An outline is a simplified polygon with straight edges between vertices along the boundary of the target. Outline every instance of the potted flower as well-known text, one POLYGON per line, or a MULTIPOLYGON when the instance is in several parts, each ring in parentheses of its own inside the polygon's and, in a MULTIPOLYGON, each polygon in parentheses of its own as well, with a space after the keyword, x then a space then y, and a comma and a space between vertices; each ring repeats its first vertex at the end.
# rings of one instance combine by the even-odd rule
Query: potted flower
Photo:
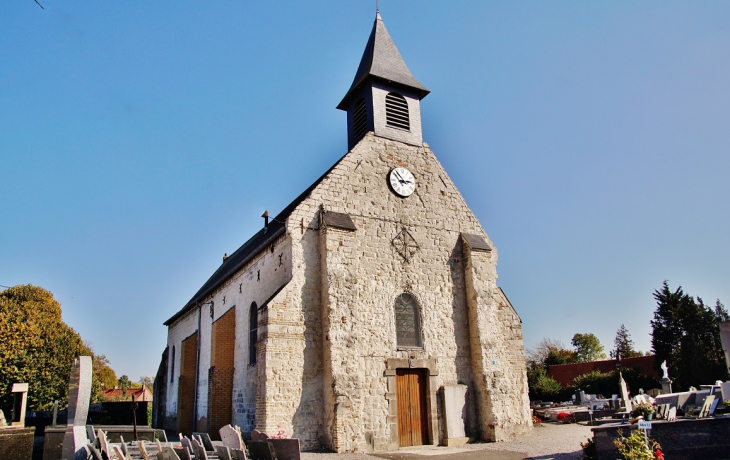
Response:
POLYGON ((635 404, 634 409, 631 413, 632 417, 636 417, 643 416, 644 420, 651 420, 654 412, 654 407, 651 403, 645 402, 635 404))

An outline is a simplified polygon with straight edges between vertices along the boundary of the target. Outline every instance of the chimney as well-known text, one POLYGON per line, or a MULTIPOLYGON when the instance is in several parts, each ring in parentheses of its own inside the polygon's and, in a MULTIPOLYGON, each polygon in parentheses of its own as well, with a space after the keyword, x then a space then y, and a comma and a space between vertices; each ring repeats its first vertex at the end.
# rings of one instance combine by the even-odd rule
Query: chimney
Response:
POLYGON ((265 221, 265 227, 268 227, 269 221, 269 214, 267 209, 262 215, 261 217, 263 217, 265 221))

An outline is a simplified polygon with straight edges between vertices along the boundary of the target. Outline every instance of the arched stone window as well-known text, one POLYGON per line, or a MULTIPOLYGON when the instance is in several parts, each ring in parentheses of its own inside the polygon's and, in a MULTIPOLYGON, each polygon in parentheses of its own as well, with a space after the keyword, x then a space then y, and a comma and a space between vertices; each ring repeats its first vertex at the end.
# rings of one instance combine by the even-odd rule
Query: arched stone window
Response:
POLYGON ((171 365, 170 366, 171 370, 170 377, 170 383, 174 383, 175 365, 175 346, 173 345, 171 352, 170 361, 171 365))
POLYGON ((386 124, 389 126, 410 131, 409 115, 408 104, 405 98, 401 95, 395 92, 391 92, 386 95, 386 124))
POLYGON ((249 365, 256 365, 256 350, 257 338, 258 310, 257 306, 255 302, 253 302, 250 307, 249 342, 249 365))
POLYGON ((364 136, 368 129, 367 110, 366 102, 364 98, 360 98, 355 105, 353 113, 353 133, 354 139, 359 139, 364 136))
POLYGON ((395 305, 396 336, 397 340, 397 347, 412 348, 422 348, 421 332, 420 311, 417 301, 413 296, 407 293, 403 293, 396 298, 395 305))

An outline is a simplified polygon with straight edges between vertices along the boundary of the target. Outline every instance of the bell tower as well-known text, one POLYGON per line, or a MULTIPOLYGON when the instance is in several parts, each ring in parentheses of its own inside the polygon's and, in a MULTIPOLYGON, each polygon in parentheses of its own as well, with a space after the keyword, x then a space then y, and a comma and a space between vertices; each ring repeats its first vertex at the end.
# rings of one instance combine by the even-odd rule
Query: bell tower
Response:
POLYGON ((352 149, 367 132, 372 131, 375 135, 418 146, 422 145, 420 102, 429 92, 412 75, 391 38, 378 11, 368 42, 352 85, 337 108, 347 112, 348 140, 348 149, 352 149))

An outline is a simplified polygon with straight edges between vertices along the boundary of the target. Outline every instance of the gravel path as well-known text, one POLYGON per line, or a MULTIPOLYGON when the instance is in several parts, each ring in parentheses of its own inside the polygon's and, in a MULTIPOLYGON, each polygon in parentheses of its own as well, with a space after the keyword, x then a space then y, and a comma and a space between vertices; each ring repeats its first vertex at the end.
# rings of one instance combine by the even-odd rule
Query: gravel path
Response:
POLYGON ((538 460, 579 460, 583 457, 580 443, 593 436, 589 427, 577 424, 564 424, 545 423, 534 428, 531 433, 511 441, 495 443, 480 443, 457 447, 424 446, 410 449, 402 449, 396 452, 372 454, 364 454, 302 453, 302 460, 373 460, 380 458, 399 460, 413 460, 417 459, 426 460, 454 459, 475 460, 514 460, 526 458, 538 460))

